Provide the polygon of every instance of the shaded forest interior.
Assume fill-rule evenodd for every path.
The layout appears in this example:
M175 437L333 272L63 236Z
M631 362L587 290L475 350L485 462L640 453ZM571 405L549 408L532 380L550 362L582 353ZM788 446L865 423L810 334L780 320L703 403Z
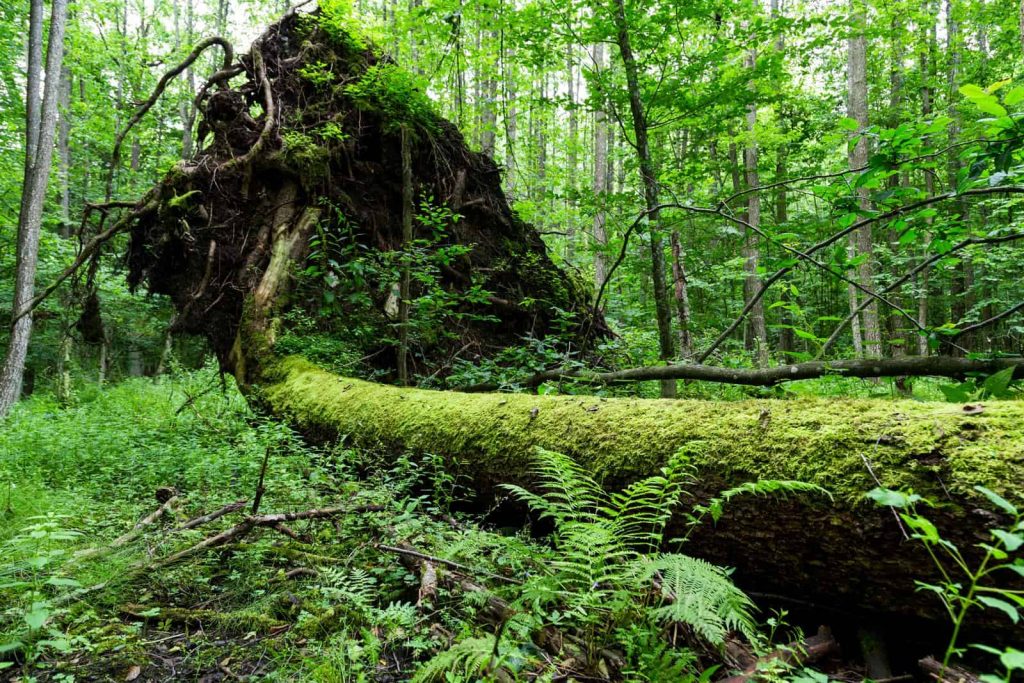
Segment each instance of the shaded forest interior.
M3 76L12 204L2 209L12 249L3 252L10 324L0 389L5 548L0 674L12 680L584 680L1005 681L1024 673L1024 433L1019 204L1024 194L1024 9L1004 0L835 4L626 2L599 5L323 2L317 7L257 6L249 17L231 4L76 8L33 0L27 17L5 7ZM264 21L268 27L242 52L231 32Z

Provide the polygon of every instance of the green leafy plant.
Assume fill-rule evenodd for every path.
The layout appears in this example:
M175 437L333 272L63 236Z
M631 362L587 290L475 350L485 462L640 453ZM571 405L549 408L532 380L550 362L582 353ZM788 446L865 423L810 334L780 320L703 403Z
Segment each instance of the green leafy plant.
M943 658L943 667L948 666L951 660L964 652L959 643L961 631L968 615L973 610L992 609L1002 613L1015 625L1019 623L1024 605L1024 592L1006 587L1005 583L997 583L997 578L1013 575L1024 577L1024 514L1018 507L995 492L977 485L974 489L983 496L1003 515L1011 521L1007 524L988 530L989 539L976 545L981 552L976 560L941 534L938 528L918 509L935 506L932 502L914 493L877 488L866 495L877 503L899 510L899 516L911 531L911 537L920 542L929 554L942 579L939 583L917 582L919 589L935 593L942 602L953 627ZM1011 649L1001 652L988 647L980 647L985 651L998 654L1006 670L1006 680L1017 670L1024 670L1024 654ZM986 680L1003 681L999 676Z

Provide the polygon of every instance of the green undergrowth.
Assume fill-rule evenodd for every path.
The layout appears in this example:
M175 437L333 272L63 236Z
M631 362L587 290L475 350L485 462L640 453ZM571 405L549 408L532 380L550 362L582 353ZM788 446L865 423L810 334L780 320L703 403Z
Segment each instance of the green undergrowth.
M453 504L471 493L445 460L431 456L381 455L340 446L328 450L308 448L284 427L254 415L232 385L210 368L153 381L143 378L103 389L85 388L74 407L62 408L44 395L20 403L0 432L0 681L217 680L238 677L270 681L547 680L576 673L590 680L696 680L717 661L715 643L729 627L752 632L751 607L719 568L672 557L645 556L608 533L626 523L649 527L648 508L619 500L580 517L582 508L553 490L541 514L555 517L558 534L544 542L531 540L528 530L486 530L475 518L453 511ZM265 455L268 463L259 514L340 507L349 512L325 519L288 521L286 533L264 528L165 565L164 559L243 522L247 507L190 530L180 528L185 521L254 495ZM709 601L680 602L673 613L650 588L652 571L671 579L682 566L699 568L695 591L706 591ZM381 546L410 547L434 557L429 563L438 576L436 594L420 596L422 563ZM675 495L683 467L636 490L641 502L655 495ZM115 542L161 505L156 495L177 495L176 505L124 543ZM587 495L595 489L567 469L562 481ZM590 551L596 538L608 552L598 557ZM560 465L539 462L557 480ZM672 589L681 595L687 582L680 577Z

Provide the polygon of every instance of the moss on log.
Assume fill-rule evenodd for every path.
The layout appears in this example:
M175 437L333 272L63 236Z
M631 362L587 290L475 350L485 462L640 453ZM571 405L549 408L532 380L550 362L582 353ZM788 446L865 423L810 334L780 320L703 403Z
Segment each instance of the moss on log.
M1024 481L1024 402L987 403L981 412L966 412L956 404L854 399L753 400L733 403L693 400L668 401L567 396L469 394L391 387L338 376L291 356L274 364L257 390L260 403L313 437L326 440L342 437L354 445L448 456L484 492L503 482L529 483L530 453L538 446L569 454L611 488L654 473L680 450L697 469L696 497L758 478L795 479L822 485L836 498L804 497L785 500L747 499L730 506L724 519L692 536L690 551L737 568L739 583L760 591L793 596L821 605L899 623L899 617L929 619L940 629L944 611L935 595L915 591L914 579L931 580L931 564L917 544L907 542L891 512L874 507L863 495L879 482L891 488L910 488L940 503L931 516L946 536L965 549L972 548L995 518L973 487L981 484L1019 501ZM1009 622L987 612L975 625L1008 633Z
M729 403L699 400L664 401L580 396L537 396L518 394L466 394L385 386L326 373L299 357L283 359L260 395L275 414L291 417L308 432L345 435L360 444L462 455L477 476L504 481L520 472L532 447L539 446L571 455L603 481L621 483L654 473L682 448L698 468L728 482L761 477L796 479L823 485L850 506L876 485L865 463L866 458L884 485L908 488L941 499L946 491L957 497L971 497L978 483L1014 497L1024 479L1024 403L1007 401L987 404L980 414L968 414L957 404L851 399L752 400Z

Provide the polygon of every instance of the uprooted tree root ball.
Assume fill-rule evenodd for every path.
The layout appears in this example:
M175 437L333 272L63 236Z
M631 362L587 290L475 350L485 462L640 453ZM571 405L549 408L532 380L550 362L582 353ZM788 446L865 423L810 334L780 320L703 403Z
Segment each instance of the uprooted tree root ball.
M237 65L226 65L199 95L201 153L174 168L150 196L153 209L134 218L129 259L132 283L171 296L178 310L176 330L207 336L225 367L237 372L244 357L231 354L249 296L273 307L276 323L265 331L280 340L296 320L310 337L320 331L349 341L348 353L371 357L372 368L395 368L395 304L402 267L414 269L411 293L419 305L410 324L424 328L413 343L412 366L416 373L444 372L454 358L479 359L531 335L543 338L558 322L577 348L608 332L599 316L594 316L588 288L553 264L537 231L514 215L500 186L500 170L489 157L469 150L459 130L433 112L411 77L344 26L344 15L328 6L310 15L291 13L263 34ZM412 243L403 240L403 190L411 190L415 213ZM403 181L402 144L409 144L410 188ZM234 75L245 78L239 85L228 85Z

